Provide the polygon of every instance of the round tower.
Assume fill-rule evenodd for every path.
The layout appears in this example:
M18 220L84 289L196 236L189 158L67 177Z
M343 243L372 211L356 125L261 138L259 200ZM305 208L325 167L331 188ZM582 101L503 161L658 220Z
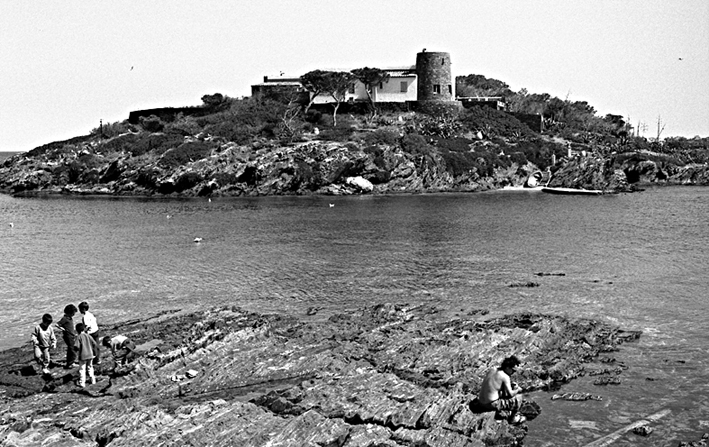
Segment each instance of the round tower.
M426 52L425 49L417 54L416 64L417 82L417 101L454 101L450 55L446 52Z

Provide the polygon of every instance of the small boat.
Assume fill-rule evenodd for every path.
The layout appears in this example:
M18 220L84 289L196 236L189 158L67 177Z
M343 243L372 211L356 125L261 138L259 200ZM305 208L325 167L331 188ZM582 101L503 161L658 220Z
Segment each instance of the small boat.
M599 195L603 194L603 190L592 190L572 188L554 187L542 187L540 191L551 194L576 195Z

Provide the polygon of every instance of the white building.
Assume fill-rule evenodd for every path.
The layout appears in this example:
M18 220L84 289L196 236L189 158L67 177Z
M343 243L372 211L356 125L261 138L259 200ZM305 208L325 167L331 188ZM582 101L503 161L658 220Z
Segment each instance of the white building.
M382 69L390 75L389 80L372 87L372 97L375 102L386 102L403 103L409 101L417 101L417 78L415 66ZM252 95L278 95L298 93L302 95L307 94L307 100L311 99L310 94L302 85L299 77L280 76L264 76L264 82L252 86ZM360 81L355 81L345 95L344 102L369 102L365 86ZM326 94L320 94L315 99L314 104L326 104L334 102L333 98ZM331 70L335 71L350 71L348 70Z

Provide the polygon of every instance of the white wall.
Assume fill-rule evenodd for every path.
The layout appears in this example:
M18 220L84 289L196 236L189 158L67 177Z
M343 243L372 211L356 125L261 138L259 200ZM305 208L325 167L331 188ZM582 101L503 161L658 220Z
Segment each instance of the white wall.
M391 76L388 82L384 83L382 88L380 90L379 86L375 86L373 96L376 102L396 102L415 101L417 98L417 78L414 76ZM406 81L408 88L406 92L401 92L401 83Z
M388 82L384 83L381 90L377 84L373 90L373 97L376 102L396 102L415 101L417 97L417 78L414 76L392 76ZM356 80L354 95L348 91L345 96L345 102L351 99L355 101L369 101L364 84ZM314 104L327 104L336 102L330 95L324 95L320 94L315 99ZM401 92L401 82L405 81L408 85L407 93Z

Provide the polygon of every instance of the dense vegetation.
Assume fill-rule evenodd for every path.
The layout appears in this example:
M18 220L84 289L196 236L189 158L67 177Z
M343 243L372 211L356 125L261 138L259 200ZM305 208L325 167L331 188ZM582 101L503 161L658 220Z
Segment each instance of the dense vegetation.
M514 92L503 82L477 75L456 78L459 96L503 96L513 112L540 115L544 123L544 132L536 133L512 114L486 107L472 107L458 111L443 107L428 113L386 110L373 113L377 108L372 101L367 107L359 108L343 103L336 122L333 107L257 98L234 99L218 94L204 96L198 114L181 113L167 118L154 116L142 117L137 125L125 121L103 125L87 135L39 147L27 153L28 157L41 156L48 161L65 159L65 154L74 153L74 158L53 170L68 183L91 183L112 181L119 174L99 167L104 160L121 158L127 166L139 171L134 183L157 189L154 172L174 169L218 154L226 147L247 147L243 154L243 162L254 160L254 150L261 148L285 148L309 141L340 142L351 151L365 153L379 170L372 179L373 183L388 181L392 165L386 155L387 148L395 148L409 155L419 165L442 159L446 170L455 177L473 175L481 177L492 176L495 169L530 163L542 170L563 159L570 149L612 158L612 166L645 160L674 165L709 162L709 138L682 138L648 139L637 136L630 124L618 115L597 116L593 107L583 101L571 102L544 94L531 94L524 90ZM195 173L184 173L165 192L178 192L208 180ZM299 180L313 174L313 167L299 162L292 174ZM212 178L219 183L235 181L235 173L215 173ZM365 68L355 74L362 79L375 78L382 73ZM321 73L311 72L311 85L317 85ZM241 182L254 173L241 173ZM326 84L323 91L337 89Z

